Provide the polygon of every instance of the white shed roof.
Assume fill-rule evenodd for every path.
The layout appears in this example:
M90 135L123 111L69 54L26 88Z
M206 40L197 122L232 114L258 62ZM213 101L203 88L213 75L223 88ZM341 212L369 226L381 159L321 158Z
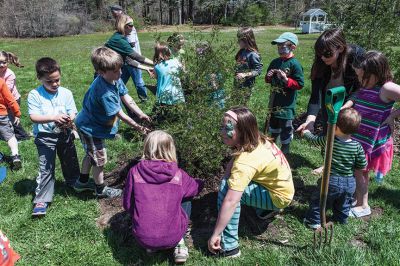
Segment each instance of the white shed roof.
M304 16L318 16L323 15L323 16L327 15L327 13L321 9L315 8L317 9L311 9L302 14Z

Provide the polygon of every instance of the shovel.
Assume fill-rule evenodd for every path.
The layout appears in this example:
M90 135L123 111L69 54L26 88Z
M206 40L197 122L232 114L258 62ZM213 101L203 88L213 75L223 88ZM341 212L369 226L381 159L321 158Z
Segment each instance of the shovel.
M326 108L328 116L328 124L326 144L325 150L324 167L323 174L321 182L320 201L320 213L321 227L314 231L314 249L323 245L330 245L332 241L334 231L332 222L326 223L326 206L330 174L332 157L335 130L335 126L340 109L343 104L346 91L344 87L342 86L330 89L326 92L325 103Z

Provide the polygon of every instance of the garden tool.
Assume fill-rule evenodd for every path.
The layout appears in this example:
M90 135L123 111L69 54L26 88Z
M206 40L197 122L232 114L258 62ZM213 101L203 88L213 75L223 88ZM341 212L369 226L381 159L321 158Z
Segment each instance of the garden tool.
M332 222L326 223L326 206L328 191L329 181L331 166L332 157L335 132L335 127L340 109L343 104L346 91L344 87L342 86L330 89L326 92L325 103L326 108L328 116L328 125L326 142L323 174L321 182L320 199L320 213L321 227L314 231L314 250L317 246L317 237L318 239L318 247L321 247L322 244L326 244L330 245L332 240L334 231ZM324 238L324 241L321 240Z

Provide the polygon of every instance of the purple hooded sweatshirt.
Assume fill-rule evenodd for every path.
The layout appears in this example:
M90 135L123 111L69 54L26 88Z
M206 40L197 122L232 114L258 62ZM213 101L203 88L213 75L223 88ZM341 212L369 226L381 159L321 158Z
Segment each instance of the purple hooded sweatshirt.
M142 160L135 166L130 169L125 187L123 199L123 207L132 215L133 234L139 244L148 249L165 249L175 247L185 234L188 224L188 218L181 206L181 203L184 198L189 198L198 195L203 186L203 182L192 178L184 171L178 168L177 163L152 160Z

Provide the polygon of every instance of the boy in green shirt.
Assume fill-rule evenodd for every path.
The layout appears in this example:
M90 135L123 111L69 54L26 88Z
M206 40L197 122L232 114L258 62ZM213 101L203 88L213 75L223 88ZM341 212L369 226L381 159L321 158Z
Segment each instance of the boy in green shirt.
M281 150L286 156L289 152L290 143L293 137L293 127L292 122L295 116L295 108L297 96L297 91L303 88L304 84L304 78L303 69L300 63L294 56L293 52L298 44L298 39L296 35L287 31L270 43L277 46L279 55L279 57L270 62L265 78L265 82L271 84L272 88L270 95L269 104L270 117L269 122L269 127L268 131L275 140L280 136Z

